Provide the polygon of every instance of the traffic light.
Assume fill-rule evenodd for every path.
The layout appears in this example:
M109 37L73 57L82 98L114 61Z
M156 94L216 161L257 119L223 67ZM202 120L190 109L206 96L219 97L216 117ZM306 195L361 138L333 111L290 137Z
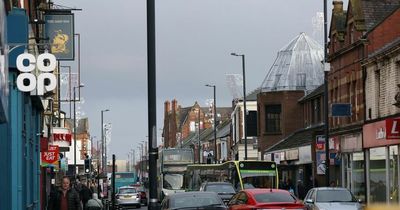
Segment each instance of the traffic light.
M84 161L84 165L85 173L88 173L86 174L90 173L90 159L88 158L87 157Z

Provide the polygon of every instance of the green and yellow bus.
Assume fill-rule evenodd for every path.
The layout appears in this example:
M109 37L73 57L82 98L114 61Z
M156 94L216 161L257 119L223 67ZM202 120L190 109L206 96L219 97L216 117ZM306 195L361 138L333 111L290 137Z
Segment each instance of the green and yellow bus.
M238 190L253 188L273 188L278 189L279 181L277 166L276 162L266 161L257 161L249 160L247 161L230 161L220 164L200 164L188 165L186 175L189 184L188 189L191 190L198 190L203 182L230 182Z

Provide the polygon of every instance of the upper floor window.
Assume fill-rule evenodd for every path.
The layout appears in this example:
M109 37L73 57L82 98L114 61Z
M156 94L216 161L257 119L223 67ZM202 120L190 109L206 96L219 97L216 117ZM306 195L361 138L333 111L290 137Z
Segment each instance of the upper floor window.
M280 104L278 105L267 105L265 106L266 120L266 132L280 132L281 130L281 106Z

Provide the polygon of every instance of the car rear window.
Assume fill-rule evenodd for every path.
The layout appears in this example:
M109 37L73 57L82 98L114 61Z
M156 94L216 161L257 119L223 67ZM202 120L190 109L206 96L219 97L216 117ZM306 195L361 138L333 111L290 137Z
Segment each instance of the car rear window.
M318 190L317 193L316 201L319 202L352 202L356 200L348 190Z
M130 194L138 192L135 190L137 189L132 188L122 188L124 189L119 189L119 194Z
M176 196L173 200L172 198L170 203L172 208L181 208L188 207L186 208L195 207L199 207L212 205L216 205L220 204L223 205L222 201L217 197L215 197L212 195L194 195L186 196L180 195L182 196Z
M230 185L224 184L215 184L213 185L207 185L205 189L207 191L209 191L219 193L235 193L235 192L234 188Z
M295 198L288 193L276 192L270 192L266 193L262 193L256 194L254 196L255 200L259 203L280 202L295 202L296 200Z

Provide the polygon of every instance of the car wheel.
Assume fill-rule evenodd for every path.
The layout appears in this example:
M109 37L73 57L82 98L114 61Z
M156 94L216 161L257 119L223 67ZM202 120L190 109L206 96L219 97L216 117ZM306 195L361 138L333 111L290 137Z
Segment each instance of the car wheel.
M140 204L135 207L137 208L141 208L141 204Z
M148 205L146 200L144 203L144 206L147 206Z

